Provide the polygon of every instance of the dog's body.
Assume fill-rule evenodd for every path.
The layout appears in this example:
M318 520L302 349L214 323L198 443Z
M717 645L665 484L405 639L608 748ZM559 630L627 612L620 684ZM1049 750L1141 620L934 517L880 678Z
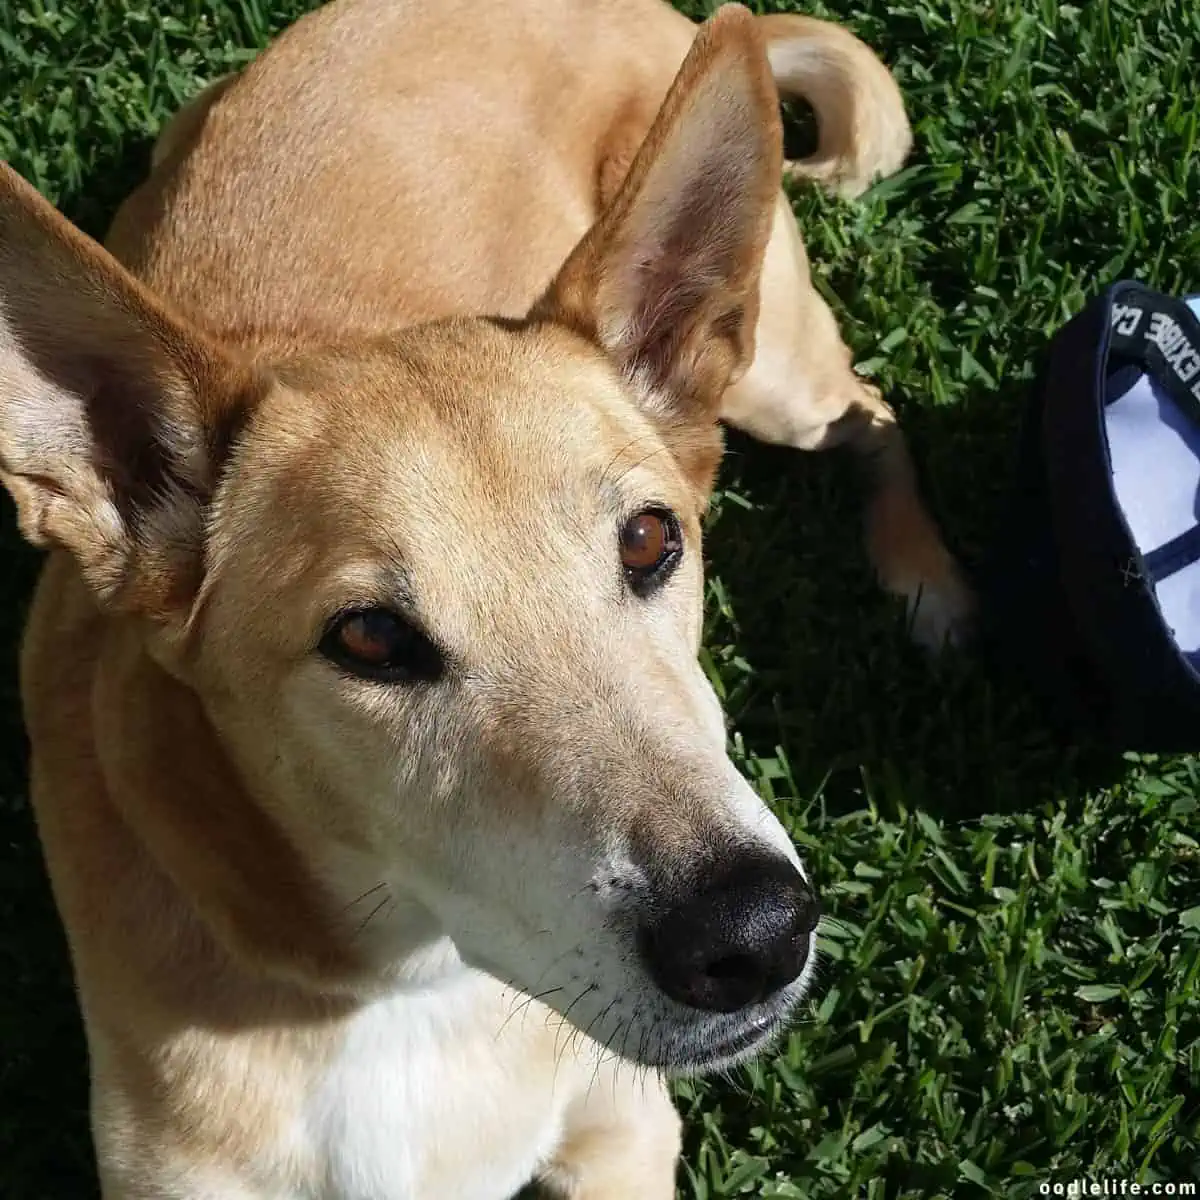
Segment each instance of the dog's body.
M762 50L787 88L810 94L822 125L822 150L795 170L853 194L905 156L908 130L892 80L861 42L822 22L727 13L709 26L659 115L696 28L657 0L522 0L491 8L456 0L340 0L301 22L241 75L210 88L165 130L152 176L118 214L108 244L142 287L10 176L0 191L0 467L32 540L54 546L31 615L22 668L39 827L73 955L92 1057L94 1130L106 1200L501 1200L535 1175L578 1200L672 1195L679 1126L656 1069L710 1069L763 1045L805 991L814 918L791 842L725 758L721 712L699 668L699 518L719 456L718 415L762 437L807 449L848 439L879 456L870 545L884 584L913 601L928 641L950 633L967 605L956 571L918 500L891 414L854 375L778 187L781 153L776 99Z

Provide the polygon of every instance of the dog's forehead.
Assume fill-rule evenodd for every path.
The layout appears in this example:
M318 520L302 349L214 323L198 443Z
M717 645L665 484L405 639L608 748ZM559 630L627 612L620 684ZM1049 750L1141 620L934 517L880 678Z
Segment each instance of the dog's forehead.
M640 500L685 508L689 495L685 479L610 363L564 330L515 330L480 321L414 331L370 354L325 363L295 376L258 425L257 448L241 462L240 502L231 504L222 543L235 550L248 574L313 594L350 590L394 569L408 578L424 602L454 606L465 581L508 592L540 565L567 588L582 549L599 541L592 535Z
M651 423L640 413L608 360L581 340L556 327L510 328L497 322L476 320L428 326L400 336L381 351L344 363L312 399L320 413L321 432L310 447L309 470L319 461L322 477L354 493L370 482L388 494L379 498L405 507L426 497L488 500L514 507L551 489L591 483L613 462L641 452L653 456L660 444ZM668 459L658 465L669 476L673 467Z

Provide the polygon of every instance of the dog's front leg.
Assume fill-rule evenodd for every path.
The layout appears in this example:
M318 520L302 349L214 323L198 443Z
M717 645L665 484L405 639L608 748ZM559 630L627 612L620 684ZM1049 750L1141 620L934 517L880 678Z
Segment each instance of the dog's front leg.
M682 1124L661 1078L625 1063L611 1061L600 1069L568 1110L562 1140L539 1180L552 1194L567 1200L673 1200Z

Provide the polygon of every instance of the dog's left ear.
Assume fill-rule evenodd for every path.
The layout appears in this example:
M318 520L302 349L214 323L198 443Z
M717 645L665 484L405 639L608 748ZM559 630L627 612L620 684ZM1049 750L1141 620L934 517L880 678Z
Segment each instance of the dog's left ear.
M778 94L754 16L742 6L730 4L722 8L701 29L616 198L577 247L533 314L568 324L603 346L635 388L699 492L710 487L721 450L716 424L722 393L746 370L753 356L761 269L781 182L782 136Z

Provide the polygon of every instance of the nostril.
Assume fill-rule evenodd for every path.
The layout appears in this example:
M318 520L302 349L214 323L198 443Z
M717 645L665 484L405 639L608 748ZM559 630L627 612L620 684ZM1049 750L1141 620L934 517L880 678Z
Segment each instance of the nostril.
M686 902L674 908L639 935L642 956L650 973L668 996L685 1006L713 1012L731 1012L765 1001L799 977L806 964L821 910L810 889L789 861L750 855L725 870Z
M720 958L707 965L705 972L709 977L717 981L739 981L754 980L762 973L759 965L750 955L736 954Z
M711 1012L733 1012L764 1000L776 989L772 984L770 966L757 957L749 954L734 953L686 964L679 960L672 962L670 956L660 960L660 968L652 972L665 992L673 999L688 1007Z

